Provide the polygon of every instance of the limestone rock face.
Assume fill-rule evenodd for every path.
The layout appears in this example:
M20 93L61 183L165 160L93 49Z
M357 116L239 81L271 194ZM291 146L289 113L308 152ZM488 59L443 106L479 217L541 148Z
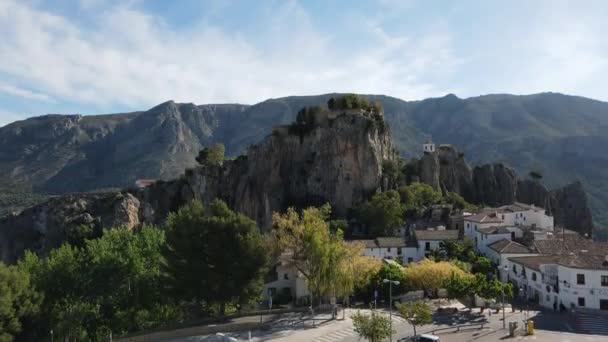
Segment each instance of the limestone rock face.
M499 164L488 164L481 166L475 168L473 172L473 178L475 198L475 202L491 206L497 206L514 202L516 198L517 188L517 176L514 170L498 163Z
M44 254L57 247L67 238L66 233L70 228L83 224L91 225L98 233L104 228L122 225L132 228L144 223L162 224L169 212L177 210L180 206L194 199L200 199L206 204L216 198L224 199L232 208L256 220L263 230L270 226L272 212L285 210L289 206L301 207L331 203L333 210L339 215L346 215L348 210L365 200L383 186L382 166L384 161L393 161L395 157L389 128L377 120L355 112L339 113L331 113L303 131L284 126L277 128L259 144L250 147L246 155L233 160L226 160L222 166L202 166L187 170L183 176L173 181L162 181L143 189L133 189L115 193L71 195L54 198L47 202L0 220L0 258L7 262L13 262L28 249Z
M142 216L146 221L157 222L177 206L195 198L207 203L215 198L225 199L230 206L256 220L262 228L269 228L272 212L285 210L289 206L301 207L331 203L333 210L339 215L346 215L347 211L366 199L382 186L382 162L395 159L389 127L378 127L372 119L356 113L345 113L319 122L307 132L294 133L289 127L283 126L277 128L259 144L249 147L246 156L225 163L220 167L200 167L190 171L178 181L162 183L149 188L138 195L144 204Z
M0 258L6 262L14 262L24 251L29 249L42 254L48 253L51 249L59 247L67 237L67 232L71 229L81 225L89 225L97 234L101 234L103 228L121 225L129 228L133 228L139 225L139 200L130 193L115 192L116 193L70 195L54 198L40 205L28 209L17 215L10 215L0 219Z
M491 206L498 206L512 203L516 201L538 205L544 208L553 215L555 224L590 236L593 230L592 216L590 211L586 194L581 183L577 182L554 190L549 190L538 181L519 178L514 169L499 163L481 165L476 167L472 171L461 153L453 147L448 145L443 145L434 153L426 153L418 160L410 161L419 174L411 175L410 180L418 180L444 192L457 192L470 202Z

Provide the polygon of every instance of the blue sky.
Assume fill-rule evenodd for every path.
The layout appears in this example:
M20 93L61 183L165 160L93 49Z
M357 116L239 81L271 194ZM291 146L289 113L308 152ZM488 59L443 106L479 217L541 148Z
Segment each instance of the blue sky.
M146 109L169 99L200 104L225 102L254 103L273 97L339 92L380 93L411 100L453 93L461 97L493 93L525 94L552 91L608 100L608 1L450 1L428 0L325 1L139 0L126 1L98 0L0 0L0 126L21 118L49 113L107 113Z

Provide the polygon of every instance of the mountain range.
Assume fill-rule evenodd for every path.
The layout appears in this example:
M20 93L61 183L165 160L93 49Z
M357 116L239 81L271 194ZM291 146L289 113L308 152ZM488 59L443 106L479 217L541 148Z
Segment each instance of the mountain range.
M166 102L146 111L106 115L47 115L16 122L0 128L0 194L0 210L16 210L39 200L48 195L132 186L138 178L173 179L196 165L195 156L202 147L217 142L224 143L228 156L238 156L248 146L261 140L271 132L273 126L292 122L300 109L305 106L325 104L335 93L313 96L296 96L267 100L254 105L226 104L195 105ZM552 93L542 93L522 96L502 94L481 96L464 99L451 95L419 101L406 101L383 95L363 95L370 101L378 101L383 105L386 119L390 125L394 142L403 157L408 158L421 155L423 141L431 139L435 142L455 145L474 164L500 161L515 168L522 176L534 171L542 175L542 180L549 188L580 179L588 195L595 221L600 225L608 224L608 134L608 103L581 97Z

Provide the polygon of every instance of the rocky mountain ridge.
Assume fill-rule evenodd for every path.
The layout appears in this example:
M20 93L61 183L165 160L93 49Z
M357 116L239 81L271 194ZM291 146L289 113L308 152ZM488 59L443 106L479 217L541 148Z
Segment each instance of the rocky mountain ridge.
M201 147L218 142L225 143L227 154L236 156L271 132L274 126L291 122L301 107L326 103L333 94L314 96L296 96L269 100L253 105L198 105L167 102L146 111L100 116L54 115L24 120L0 128L0 171L4 176L0 181L0 204L7 203L0 211L23 208L39 197L27 193L59 194L131 186L138 178L173 179L197 164L193 158ZM386 121L390 124L395 145L403 156L408 158L420 155L422 141L430 137L437 142L449 142L460 148L472 164L483 164L497 161L514 168L522 176L535 169L543 174L542 183L551 188L580 180L588 196L593 215L600 223L608 221L608 174L604 171L608 166L608 138L605 133L608 128L608 104L585 98L552 93L521 96L507 95L491 95L462 99L452 95L420 101L406 101L382 95L365 95L369 100L383 103ZM10 188L9 198L4 200L1 191ZM19 192L26 194L27 201L20 199Z
M554 218L555 225L580 232L592 237L593 229L592 215L588 206L587 197L581 183L577 182L553 190L549 190L537 180L520 178L514 169L499 163L487 164L471 168L465 159L464 154L451 145L441 145L434 153L426 153L419 159L414 159L409 162L412 167L407 168L410 172L409 177L426 183L443 192L455 192L460 194L467 200L472 203L495 207L516 202L532 204L545 208Z
M205 204L216 198L224 199L232 208L253 218L265 229L269 228L272 212L285 210L289 206L302 207L330 202L336 215L344 217L348 211L388 184L382 173L382 163L396 158L389 127L363 114L350 112L334 116L326 116L303 130L295 125L278 127L260 143L249 148L246 156L226 161L221 166L205 165L190 169L180 178L165 182L159 182L144 189L135 189L106 193L70 195L62 196L28 209L17 215L10 215L0 220L0 258L11 263L28 248L44 254L70 238L70 233L83 225L91 228L94 234L100 234L102 229L122 224L131 228L143 223L162 223L169 212L194 199L201 199Z

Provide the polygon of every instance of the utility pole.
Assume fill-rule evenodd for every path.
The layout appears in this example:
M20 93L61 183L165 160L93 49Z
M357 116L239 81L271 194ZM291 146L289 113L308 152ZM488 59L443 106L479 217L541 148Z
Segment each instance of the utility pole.
M389 309L390 329L390 337L389 341L392 342L392 294L392 285L398 285L401 283L398 281L394 281L387 279L383 279L384 284L385 283L389 283Z

